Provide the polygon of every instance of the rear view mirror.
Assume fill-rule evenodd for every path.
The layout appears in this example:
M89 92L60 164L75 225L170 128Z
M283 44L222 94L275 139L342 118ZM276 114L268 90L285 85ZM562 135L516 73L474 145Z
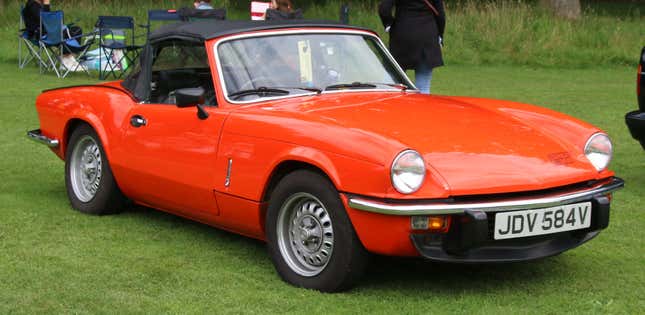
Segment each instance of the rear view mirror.
M208 112L204 109L203 105L205 101L204 98L205 90L200 87L196 88L187 88L179 89L175 91L176 104L178 108L197 107L197 115L200 120L206 120L209 116Z

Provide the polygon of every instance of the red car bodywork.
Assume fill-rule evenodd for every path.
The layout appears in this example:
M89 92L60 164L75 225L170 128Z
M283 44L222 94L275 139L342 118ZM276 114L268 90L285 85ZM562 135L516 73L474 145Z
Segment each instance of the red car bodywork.
M547 109L512 102L462 97L430 96L407 92L388 92L370 91L321 94L239 105L229 103L223 95L213 49L224 37L206 41L218 106L206 108L210 116L207 120L197 120L194 108L181 108L138 103L119 82L46 91L36 100L43 136L61 140L54 152L63 160L71 128L80 122L90 124L99 135L119 187L126 196L138 203L261 240L265 239L264 222L269 193L278 178L287 171L304 166L318 169L328 177L340 193L352 223L365 248L374 253L402 256L420 255L411 240L410 217L373 213L349 207L348 196L357 195L378 200L430 200L464 196L481 196L538 191L590 181L609 181L614 173L607 170L597 172L584 155L585 141L600 129L570 117ZM417 192L405 196L394 189L390 179L390 167L397 153L410 148L420 151L428 165L425 183ZM147 128L134 128L129 119L136 115L144 116L148 122ZM227 170L231 162L231 175L227 184Z

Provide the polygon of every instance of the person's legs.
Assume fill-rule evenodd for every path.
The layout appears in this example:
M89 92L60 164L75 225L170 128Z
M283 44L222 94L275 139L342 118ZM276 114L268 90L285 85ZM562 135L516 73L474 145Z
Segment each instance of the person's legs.
M432 74L432 69L425 62L421 62L415 70L415 83L417 87L421 92L423 94L430 94Z

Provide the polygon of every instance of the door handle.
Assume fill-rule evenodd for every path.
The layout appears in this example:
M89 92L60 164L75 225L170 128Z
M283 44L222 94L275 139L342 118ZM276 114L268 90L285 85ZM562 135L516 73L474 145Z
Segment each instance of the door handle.
M143 117L139 115L134 115L136 116L132 116L130 120L130 124L134 127L137 128L148 125L147 124L147 120Z

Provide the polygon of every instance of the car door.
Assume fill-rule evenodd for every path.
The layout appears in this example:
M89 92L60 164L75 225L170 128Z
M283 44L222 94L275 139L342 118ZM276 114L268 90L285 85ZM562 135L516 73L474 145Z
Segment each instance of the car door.
M149 102L135 105L122 125L122 142L128 157L127 168L122 177L128 184L127 195L142 204L169 211L190 216L207 217L218 215L218 210L213 189L216 170L215 165L219 136L228 113L214 104L214 90L204 46L184 45L177 42L170 45L159 48L152 66L151 95ZM208 118L200 119L197 114L197 107L180 108L176 106L174 95L178 89L201 87L206 89L207 104L203 107L208 114Z

